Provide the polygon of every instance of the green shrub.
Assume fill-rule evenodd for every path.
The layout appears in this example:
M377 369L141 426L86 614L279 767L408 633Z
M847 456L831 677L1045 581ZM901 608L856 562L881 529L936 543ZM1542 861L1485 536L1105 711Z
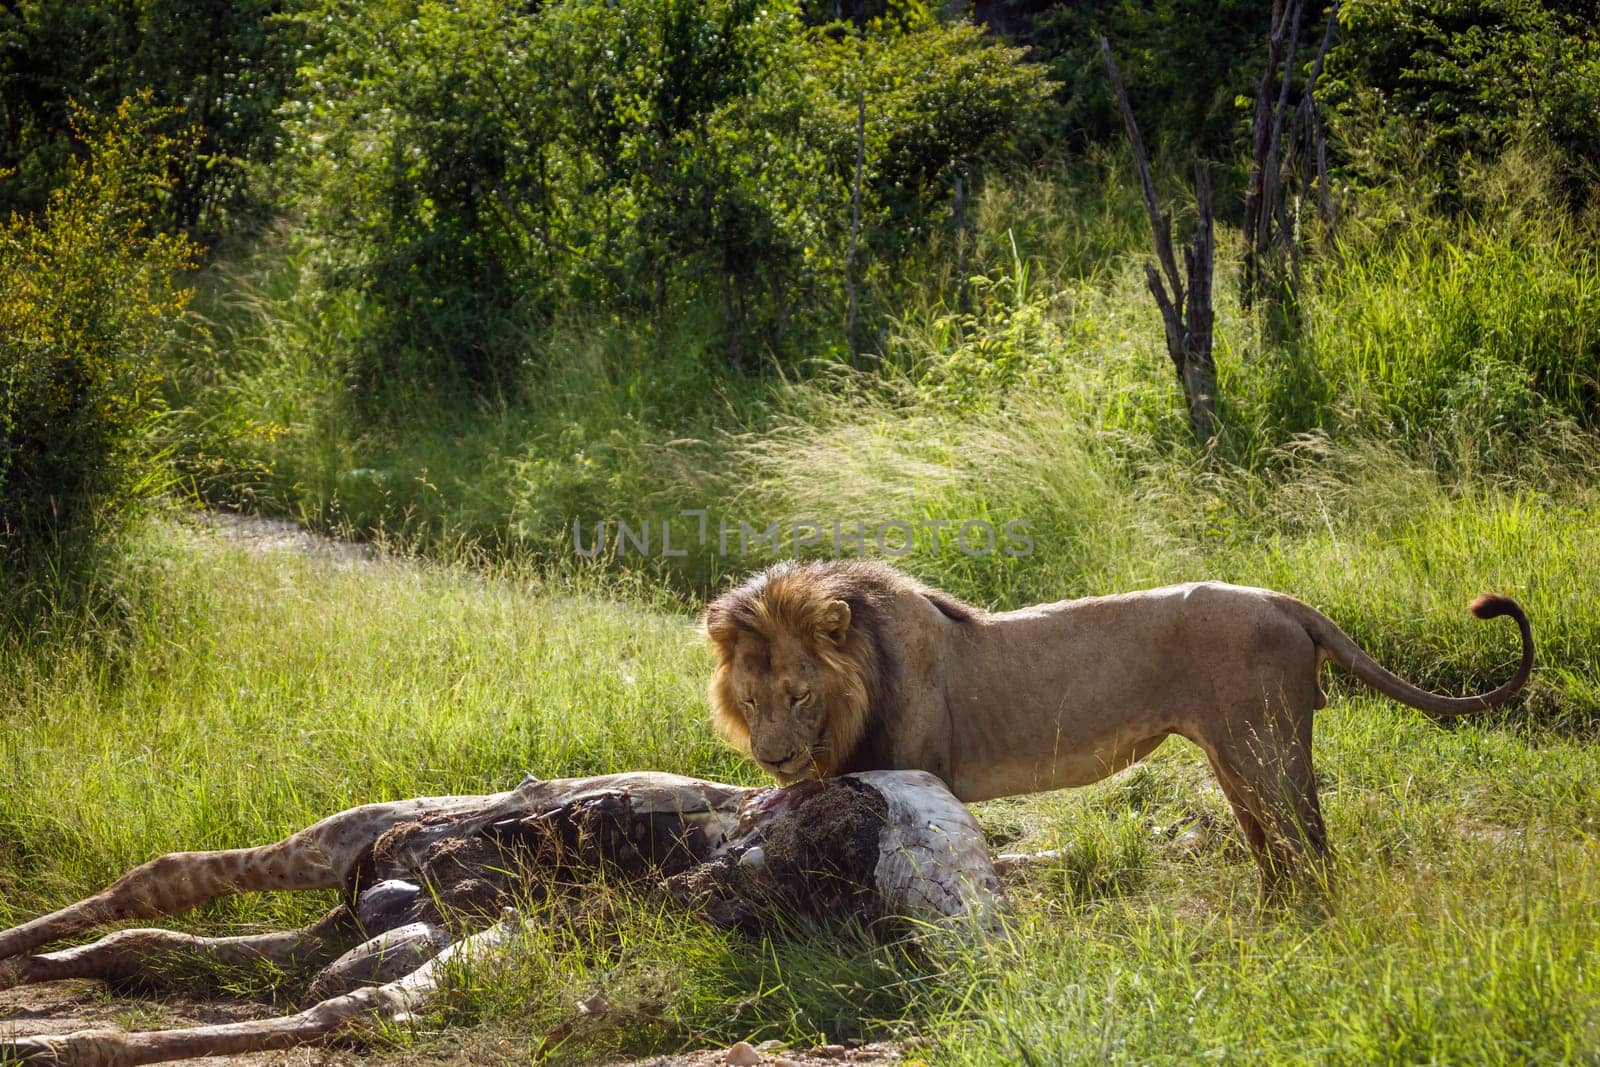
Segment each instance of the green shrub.
M74 160L73 102L96 112L111 112L123 98L148 88L156 105L172 108L173 126L198 126L196 150L172 161L173 187L156 207L155 228L210 232L254 221L262 196L251 166L272 160L282 135L276 111L293 79L294 47L290 24L281 18L282 0L34 0L0 6L0 169L15 168L17 177L0 190L0 211L42 212L49 192L71 178Z
M663 326L712 314L718 342L733 362L752 367L763 355L812 355L837 344L845 319L845 263L852 225L858 89L867 104L859 280L864 296L904 284L908 256L923 249L948 212L953 179L1001 153L1048 90L1041 70L966 24L945 25L912 7L854 30L807 27L797 3L744 0L648 0L624 4L563 0L535 7L503 0L457 4L380 2L358 6L329 0L307 15L322 39L291 126L308 230L323 243L330 282L370 296L369 334L348 362L355 393L376 398L405 382L455 384L476 392L512 391L528 383L534 336L577 307L595 319L612 314Z
M857 141L858 92L864 104L860 255L856 278L865 280L881 314L921 287L920 274L953 257L955 239L950 229L955 181L964 177L970 192L986 169L1001 170L1048 120L1047 98L1052 87L1041 66L1024 62L1022 50L1001 46L968 23L947 24L908 12L872 21L862 34L847 33L838 25L814 29L787 44L786 55L745 109L724 111L721 126L755 158L776 138L793 146L790 154L804 162L787 181L760 181L755 185L768 212L781 219L785 203L800 205L803 214L791 244L804 248L814 315L842 323Z
M1457 201L1464 160L1496 158L1508 148L1526 141L1558 156L1570 192L1586 197L1592 185L1594 161L1600 154L1600 42L1591 11L1580 15L1575 6L1544 0L1353 0L1342 5L1339 17L1347 32L1329 58L1325 95L1336 117L1345 179L1364 185L1386 185L1398 177L1451 205Z
M1169 0L1132 4L1117 0L1082 0L1073 4L1015 5L1038 10L1027 37L1059 86L1062 130L1074 148L1120 143L1124 137L1095 36L1103 33L1112 45L1144 137L1151 145L1166 145L1177 154L1191 149L1209 158L1229 158L1247 138L1248 111L1241 111L1235 100L1254 93L1270 30L1272 5L1244 0ZM1307 11L1302 21L1302 47L1314 43L1323 28L1316 11Z
M192 145L192 138L175 138L159 132L169 114L151 106L149 95L124 102L111 117L100 118L80 111L74 120L86 153L38 217L14 216L0 228L0 550L8 577L26 576L29 563L63 544L98 541L160 479L148 435L161 410L156 388L160 356L182 316L189 294L176 286L178 274L192 266L197 249L183 237L150 234L146 219L172 186L168 167Z

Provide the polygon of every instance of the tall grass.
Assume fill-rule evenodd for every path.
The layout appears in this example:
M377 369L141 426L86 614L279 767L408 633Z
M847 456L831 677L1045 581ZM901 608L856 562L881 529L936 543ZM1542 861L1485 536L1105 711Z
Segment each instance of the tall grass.
M1600 265L1589 239L1568 225L1541 218L1515 225L1423 220L1382 256L1359 252L1344 255L1322 284L1313 322L1318 364L1336 394L1375 404L1379 413L1419 429L1464 422L1472 431L1524 434L1554 416L1593 413L1600 396Z
M931 562L935 574L997 604L1034 590L1088 588L1100 557L1127 559L1134 544L1149 560L1103 580L1124 583L1195 572L1195 543L1223 528L1250 529L1259 510L1306 479L1390 498L1416 477L1466 501L1519 485L1580 485L1592 469L1600 263L1588 250L1589 224L1562 218L1539 195L1526 174L1505 175L1479 215L1352 216L1306 278L1296 334L1279 338L1237 307L1234 263L1219 261L1217 344L1224 436L1204 459L1193 448L1143 277L1143 217L1117 158L989 183L973 205L974 243L964 279L934 271L908 295L876 365L863 373L820 362L794 375L738 372L723 366L702 308L643 322L570 320L528 335L527 386L515 400L411 395L396 382L381 420L349 408L338 369L363 310L351 297L315 288L314 252L285 241L217 275L201 294L210 333L187 352L173 392L187 432L181 455L194 484L209 499L448 556L476 552L532 558L555 571L593 568L573 552L572 522L653 525L694 508L763 530L770 521L1021 517L1038 524L1050 564ZM667 583L693 600L762 556L731 558L697 543L680 559L618 551L613 535L603 566ZM1152 533L1151 506L1170 496L1170 513L1153 525L1186 530L1182 545Z
M1238 310L1233 261L1219 261L1217 344L1224 434L1209 451L1193 445L1143 277L1145 219L1120 160L991 180L972 204L972 246L958 274L944 233L894 281L901 309L862 370L827 362L749 372L725 367L708 309L680 307L647 322L583 316L525 325L525 378L512 398L429 393L395 380L355 407L345 378L367 308L350 291L321 288L316 250L279 233L201 278L202 321L168 368L177 468L200 499L382 542L403 556L358 564L250 550L168 519L148 524L95 596L117 602L116 625L97 630L65 610L0 646L0 924L77 898L155 852L266 842L347 805L383 798L505 789L522 777L654 768L754 783L756 774L711 736L702 698L708 663L692 610L731 576L795 552L797 532L862 527L867 552L890 522L916 527L899 563L924 578L994 609L1175 581L1217 579L1278 588L1317 604L1385 664L1432 689L1481 691L1507 675L1517 652L1509 626L1474 622L1464 608L1479 591L1511 592L1528 607L1540 649L1536 678L1515 708L1442 726L1339 682L1317 728L1322 792L1342 872L1332 910L1311 914L1257 907L1256 875L1199 753L1175 741L1132 772L1085 790L983 804L978 817L995 845L1061 848L1061 856L1015 885L1007 934L980 946L921 937L886 946L836 939L734 937L658 904L601 896L593 924L537 926L507 961L455 974L439 1014L449 1038L394 1032L434 1056L473 1028L465 1058L535 1056L546 1032L570 1033L556 1057L579 1062L734 1040L924 1035L936 1063L1529 1061L1591 1056L1600 1032L1595 833L1600 821L1600 616L1592 575L1600 550L1596 441L1600 274L1592 221L1561 217L1531 171L1483 172L1458 217L1413 210L1401 194L1352 209L1308 272L1292 333ZM183 922L217 932L304 921L324 900L220 901ZM1029 551L963 551L955 537L962 523L1024 524ZM622 547L617 521L651 529L650 552ZM612 1007L575 1023L571 1003L599 991ZM603 520L611 533L593 558L574 548L574 520L586 547ZM739 549L740 523L777 537Z

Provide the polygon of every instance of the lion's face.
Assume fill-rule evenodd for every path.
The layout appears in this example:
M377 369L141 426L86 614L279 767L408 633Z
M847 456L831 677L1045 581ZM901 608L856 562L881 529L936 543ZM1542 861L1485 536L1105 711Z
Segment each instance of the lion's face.
M850 630L850 609L844 601L817 594L815 590L772 583L757 597L730 603L719 601L709 607L705 624L719 660L710 688L714 724L733 743L781 783L832 775L860 741L867 713L866 685Z
M826 734L829 682L825 668L808 642L788 635L770 641L754 635L743 635L736 641L727 680L731 708L743 719L750 754L771 776L785 783L824 775L830 762Z

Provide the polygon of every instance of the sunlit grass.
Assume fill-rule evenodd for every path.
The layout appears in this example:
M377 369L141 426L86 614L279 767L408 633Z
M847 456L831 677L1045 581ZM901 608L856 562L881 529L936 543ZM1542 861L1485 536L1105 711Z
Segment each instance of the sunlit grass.
M1536 494L1552 482L1579 483L1596 467L1591 425L1600 381L1600 268L1587 225L1532 192L1479 218L1412 212L1404 224L1352 214L1308 268L1294 330L1239 309L1233 233L1219 230L1216 342L1223 435L1207 459L1196 453L1145 279L1145 220L1118 156L986 182L972 204L973 248L960 280L942 250L908 266L866 374L791 356L748 374L727 364L704 306L643 320L569 318L530 328L521 395L461 397L396 382L374 411L357 411L339 376L365 313L356 298L319 289L313 254L280 237L208 274L196 304L212 321L210 341L180 350L171 369L181 465L208 499L406 545L437 558L479 550L536 557L541 567L572 565L572 521L669 519L688 507L761 523L808 517L852 521L864 508L915 512L980 495L990 514L1047 511L1056 557L1057 569L1077 574L1085 558L1129 559L1076 535L1141 537L1154 490L1228 498L1195 517L1250 527L1237 513L1328 480L1397 500L1414 474L1447 496L1515 483ZM620 561L695 599L740 565L697 550L681 561ZM986 597L1003 600L1022 578L986 583ZM1205 482L1218 477L1236 488L1212 493Z

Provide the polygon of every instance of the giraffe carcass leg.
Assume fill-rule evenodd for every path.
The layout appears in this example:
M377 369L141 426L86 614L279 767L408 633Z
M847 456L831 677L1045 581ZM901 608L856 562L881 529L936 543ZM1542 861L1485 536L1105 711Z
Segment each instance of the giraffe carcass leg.
M297 1014L262 1020L171 1030L130 1033L112 1030L86 1030L71 1034L25 1038L0 1046L0 1060L9 1063L71 1065L75 1067L125 1067L171 1060L289 1048L312 1043L355 1030L379 1020L392 1020L422 1008L436 990L449 960L474 959L489 955L511 941L520 928L520 920L510 919L448 947L413 972L381 986L367 987L320 1002Z
M130 929L118 931L94 942L43 955L20 956L0 962L0 989L27 984L78 978L137 983L161 988L198 980L213 980L225 974L248 976L265 966L296 973L324 966L361 941L365 935L349 908L341 904L315 923L298 930L229 937L205 937L161 929Z
M139 866L102 891L76 903L0 933L0 961L105 923L178 914L221 896L244 891L301 890L340 888L358 859L384 831L399 823L432 813L455 814L492 803L500 797L472 796L418 799L361 806L336 814L273 844L254 848L166 854Z

